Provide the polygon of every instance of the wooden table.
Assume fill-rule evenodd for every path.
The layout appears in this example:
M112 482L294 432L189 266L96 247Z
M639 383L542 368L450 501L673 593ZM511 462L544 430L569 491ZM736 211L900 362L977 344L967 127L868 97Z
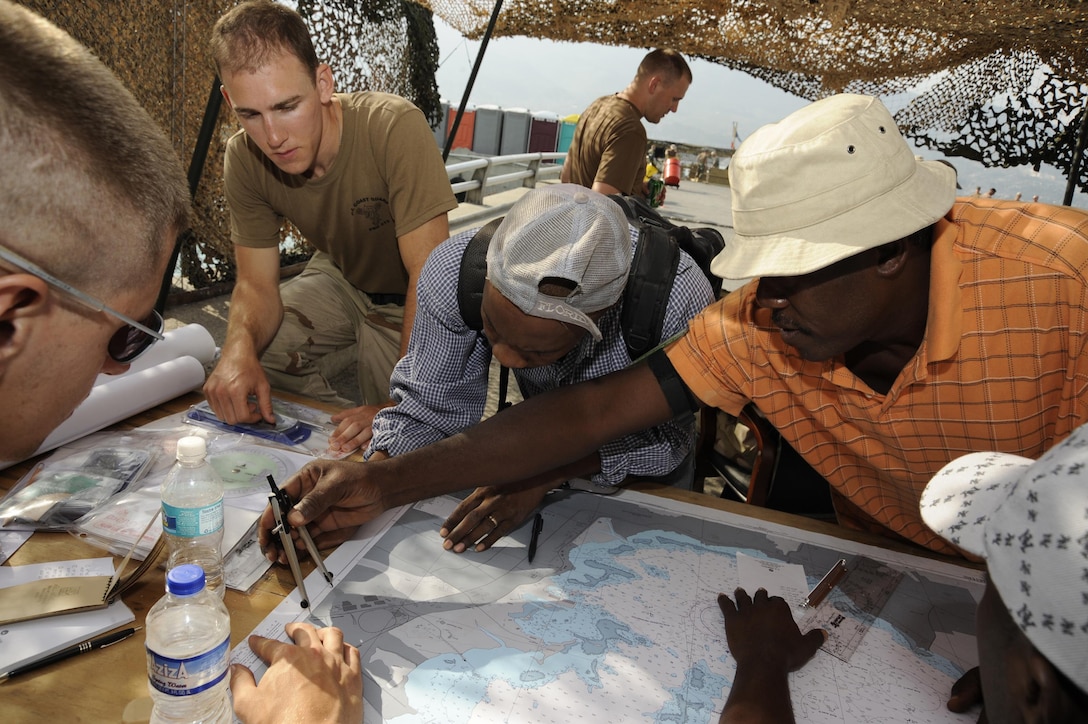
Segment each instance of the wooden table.
M7 722L120 722L128 701L148 697L143 631L128 639L104 649L77 656L0 684L0 720ZM242 641L296 585L288 567L273 566L247 594L228 589L224 598L231 615L232 647ZM6 563L14 565L100 557L109 554L66 533L37 532ZM165 592L165 572L158 566L147 572L122 598L135 615L135 626L142 626L149 609ZM114 428L129 429L187 409L204 398L198 393L190 393L127 420ZM0 472L0 490L6 492L38 459L34 459ZM326 407L314 401L290 397L277 392L277 396L319 408ZM302 564L307 575L314 567L307 558Z
M147 697L143 631L134 636L108 648L68 659L0 685L0 719L6 722L119 722L128 702ZM947 560L939 555L866 533L844 529L836 525L728 501L707 495L641 482L633 486L636 490L820 533L918 555ZM296 586L288 568L274 565L247 595L228 589L224 598L231 615L232 647L240 643ZM101 557L104 552L66 533L38 532L9 559L9 564L20 565L60 560ZM123 598L136 617L135 625L142 626L148 609L163 595L165 583L164 571L157 567L146 574ZM194 392L127 420L119 429L135 427L188 408L203 398ZM35 461L28 461L0 473L0 490L6 492ZM303 572L308 574L314 566L306 559ZM313 401L297 400L312 407L322 407Z

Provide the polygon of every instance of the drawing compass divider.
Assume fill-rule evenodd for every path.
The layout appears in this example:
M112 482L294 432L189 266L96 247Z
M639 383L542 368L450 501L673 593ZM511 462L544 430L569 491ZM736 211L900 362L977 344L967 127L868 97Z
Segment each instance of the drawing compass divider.
M798 625L803 632L819 627L828 632L828 639L821 648L842 661L847 662L859 646L865 634L876 620L902 578L902 572L888 565L863 556L857 556L848 563L848 572L831 593L819 605L804 616Z
M277 486L272 475L268 475L267 480L271 488L268 498L276 523L272 532L278 534L301 597L300 605L304 608L309 608L309 598L307 594L296 550L291 535L292 526L287 521L287 515L292 505L288 494ZM326 580L331 584L334 576L324 566L323 560L305 525L296 528L317 568Z

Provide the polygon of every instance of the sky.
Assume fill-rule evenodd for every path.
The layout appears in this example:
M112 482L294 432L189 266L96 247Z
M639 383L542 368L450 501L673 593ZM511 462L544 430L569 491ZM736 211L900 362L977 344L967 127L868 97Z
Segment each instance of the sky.
M561 116L579 113L595 98L624 89L647 50L641 49L515 37L491 38L469 99L469 105L485 105L553 112ZM759 126L779 120L808 102L746 74L702 60L691 59L693 82L677 113L667 115L658 125L646 124L649 139L729 148L735 123L740 141ZM1062 203L1066 181L1059 170L1045 166L1037 174L1027 165L1011 169L988 169L976 162L949 156L958 171L963 194L972 194L975 187L996 188L998 198L1013 198L1018 191L1026 201L1037 193L1043 202ZM436 77L441 97L455 107L461 100L481 41L467 40L437 16L433 17L440 51L440 65ZM1088 195L1077 192L1072 203L1081 208L1088 207ZM915 149L916 153L932 160L942 155L927 149Z

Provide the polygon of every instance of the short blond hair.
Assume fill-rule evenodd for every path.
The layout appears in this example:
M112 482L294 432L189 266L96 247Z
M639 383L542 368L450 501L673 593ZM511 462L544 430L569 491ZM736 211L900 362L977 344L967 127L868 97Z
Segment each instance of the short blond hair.
M116 76L82 45L47 20L7 0L0 0L0 156L5 160L0 166L0 242L69 282L88 291L117 291L120 284L146 282L148 270L156 268L179 232L187 228L190 200L178 158L164 133Z
M665 48L653 50L644 57L639 66L636 75L636 80L646 79L655 75L664 76L669 82L674 82L685 77L689 84L693 81L692 73L688 64L682 55L677 51Z
M213 28L210 40L210 52L220 78L224 72L255 71L272 57L286 50L296 57L314 78L319 64L310 33L301 15L290 8L270 0L249 0L234 7L218 19Z

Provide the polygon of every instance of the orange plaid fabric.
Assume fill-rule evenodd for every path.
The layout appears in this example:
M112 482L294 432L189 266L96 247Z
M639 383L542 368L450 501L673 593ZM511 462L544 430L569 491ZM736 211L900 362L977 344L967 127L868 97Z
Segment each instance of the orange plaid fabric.
M928 321L923 343L886 395L875 393L838 360L806 362L782 341L767 312L755 305L755 281L736 291L692 319L688 334L668 347L668 356L692 392L705 403L735 414L751 399L784 437L832 486L841 523L875 524L943 554L956 552L923 524L919 511L920 493L934 473L950 460L969 452L993 450L1037 458L1088 419L1088 356L1083 354L1088 330L1088 213L1066 207L959 198L947 216L937 223L933 249Z

